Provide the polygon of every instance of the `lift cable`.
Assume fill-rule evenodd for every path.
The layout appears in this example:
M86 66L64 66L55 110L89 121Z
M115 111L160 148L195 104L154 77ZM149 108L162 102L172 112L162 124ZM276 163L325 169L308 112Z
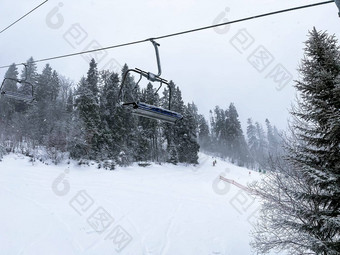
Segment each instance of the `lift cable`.
M43 5L47 2L49 1L47 0L43 2L27 13L20 18L15 21L8 26L2 30L1 29L0 34L2 33L11 27L24 18L37 9Z
M326 1L307 5L290 8L258 15L244 18L240 19L212 25L183 31L169 34L151 38L120 44L86 51L84 51L68 54L35 60L29 63L35 63L48 61L58 59L81 55L101 51L107 50L115 48L123 47L131 45L138 44L151 41L150 39L154 40L158 40L182 35L196 32L213 28L228 25L264 17L298 10L303 9L314 7L327 4L334 3L334 0ZM0 69L10 67L10 64L5 66L0 66ZM22 64L13 64L16 66Z

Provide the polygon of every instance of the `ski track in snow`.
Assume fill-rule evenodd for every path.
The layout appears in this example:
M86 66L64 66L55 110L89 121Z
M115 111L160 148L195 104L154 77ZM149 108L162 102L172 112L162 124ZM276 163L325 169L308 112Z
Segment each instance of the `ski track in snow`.
M58 166L44 164L37 162L32 165L27 157L13 154L6 156L0 164L0 201L3 208L0 212L0 235L6 238L0 240L0 254L13 255L37 255L48 254L93 255L97 254L106 255L122 254L141 255L203 255L252 254L249 246L251 225L248 221L251 212L239 212L245 205L246 194L242 195L242 201L237 198L241 190L233 185L226 195L216 194L212 186L215 179L219 177L221 172L226 172L227 177L243 185L261 178L258 173L236 166L218 159L217 166L212 166L213 157L200 153L199 166L175 166L167 164L161 165L154 164L145 168L134 165L112 171L98 170L95 165L87 166L79 166L73 161L70 165L62 164ZM97 232L89 223L92 212L101 206L115 221L101 233ZM79 215L70 205L70 201L82 189L93 199L94 203L90 210ZM124 249L107 237L115 229L126 231L131 238ZM70 186L68 194L57 196L52 189L52 184L63 173ZM241 204L235 206L235 201Z

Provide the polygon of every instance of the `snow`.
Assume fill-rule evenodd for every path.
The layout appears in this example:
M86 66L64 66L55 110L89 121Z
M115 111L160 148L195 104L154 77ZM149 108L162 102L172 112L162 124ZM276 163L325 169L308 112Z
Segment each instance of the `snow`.
M252 254L250 246L250 232L260 205L248 193L233 185L219 181L219 176L222 175L243 185L261 178L260 174L231 164L218 159L215 167L212 166L213 158L200 152L200 164L196 166L175 165L165 164L161 165L153 164L147 167L139 167L135 165L110 171L98 169L96 163L89 166L80 166L73 161L55 166L37 162L31 163L27 157L15 154L6 155L0 165L0 199L2 210L0 210L0 254L42 255L65 254L100 255L110 254L157 255L161 254L198 255Z

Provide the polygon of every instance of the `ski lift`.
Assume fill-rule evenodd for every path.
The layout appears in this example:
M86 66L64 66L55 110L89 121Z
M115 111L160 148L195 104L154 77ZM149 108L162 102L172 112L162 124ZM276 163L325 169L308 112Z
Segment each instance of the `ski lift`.
M135 89L143 77L147 78L150 82L159 82L160 84L159 88L155 92L156 94L165 83L169 87L169 102L168 109L166 109L156 106L134 100L134 98L132 102L125 102L121 105L126 106L132 109L132 114L143 117L162 121L173 124L184 117L181 114L171 110L171 101L172 93L170 83L166 80L160 77L161 75L161 68L158 48L159 44L152 39L149 39L153 45L155 49L156 56L158 69L158 75L150 72L146 72L142 70L137 68L133 69L128 69L124 75L120 89L119 94L119 100L121 99L122 91L125 84L125 81L129 72L134 72L139 74L140 78L136 84Z
M27 66L26 64L22 64L25 66L26 72L26 78L23 80L16 79L12 78L4 78L0 88L0 95L3 96L17 100L22 101L26 103L32 103L34 100L34 90L33 85L29 82L27 80ZM6 80L15 81L15 82L20 84L23 86L28 85L30 88L30 94L28 94L20 93L8 90L6 90L4 85Z

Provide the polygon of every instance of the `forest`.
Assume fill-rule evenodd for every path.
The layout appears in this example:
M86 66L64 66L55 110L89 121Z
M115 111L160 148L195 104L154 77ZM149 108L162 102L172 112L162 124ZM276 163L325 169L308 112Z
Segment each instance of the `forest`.
M1 138L0 142L2 153L18 151L39 159L39 151L46 150L48 158L56 164L68 157L79 160L82 164L88 160L102 161L105 168L114 169L116 165L125 166L135 162L144 162L197 164L199 150L227 159L238 165L265 171L269 157L278 157L282 152L282 133L266 119L264 129L260 123L248 119L246 132L243 132L236 107L232 102L226 110L217 105L210 113L209 120L199 112L194 102L184 104L181 91L171 80L171 108L185 117L174 125L131 115L131 110L121 106L122 99L118 96L121 84L121 78L129 68L125 65L120 74L104 70L98 70L95 60L91 60L87 73L76 84L46 64L41 73L38 73L34 58L29 58L20 74L17 66L13 64L8 69L5 75L4 90L26 95L31 95L31 87L27 84L32 84L34 89L34 102L28 103L1 96L0 105L0 126ZM169 89L164 89L160 97L152 83L143 88L136 84L134 77L128 74L122 93L127 100L136 100L165 108L169 103Z

